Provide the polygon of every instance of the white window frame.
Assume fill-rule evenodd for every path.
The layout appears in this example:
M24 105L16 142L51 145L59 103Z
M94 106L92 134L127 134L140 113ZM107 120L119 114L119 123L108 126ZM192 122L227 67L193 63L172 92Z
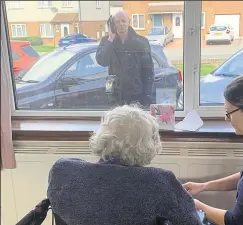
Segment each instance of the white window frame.
M37 7L41 9L47 8L51 8L52 6L52 1L37 1Z
M42 38L53 38L54 37L53 28L52 24L40 24L40 34ZM49 29L50 27L51 35L47 35L47 28L46 30L47 26L50 26ZM44 32L44 36L43 34Z
M176 111L176 117L183 117L193 110L197 111L201 117L224 117L224 110L223 106L200 106L199 97L200 72L201 56L201 34L200 36L201 28L201 10L202 6L200 1L185 1L184 12L185 10L184 17L184 62L184 111ZM67 116L67 111L36 111L16 110L15 105L13 87L11 87L12 99L12 116L38 117L49 116L60 117ZM3 57L4 65L9 65L1 69L2 73L9 77L9 82L12 82L10 67L9 55L7 41L8 35L8 31L6 30L6 26L4 26L4 22L1 21L4 30L2 40L2 50L5 57ZM68 111L68 114L70 117L75 116L87 116L92 117L103 116L106 111Z
M101 9L101 1L96 1L96 9Z
M16 9L24 9L24 1L6 1L7 10Z
M201 29L205 29L205 24L206 26L205 22L206 24L206 14L207 13L203 12L200 14L203 15L203 21L201 21L202 27L201 25Z
M132 26L134 30L145 30L145 25L146 27L145 22L145 14L132 14ZM139 18L139 16L144 16L144 27L140 27ZM138 27L134 27L134 18L133 20L134 16L137 16L138 22Z
M62 1L62 6L63 8L67 8L74 7L72 5L72 1Z
M12 38L25 37L27 37L27 28L26 24L11 24L12 36ZM13 29L14 30L15 29L15 33L17 34L17 26L20 26L21 28L21 30L23 25L25 27L25 34L21 35L23 36L14 35ZM23 30L22 31L22 33L24 33ZM14 28L12 27L16 27Z

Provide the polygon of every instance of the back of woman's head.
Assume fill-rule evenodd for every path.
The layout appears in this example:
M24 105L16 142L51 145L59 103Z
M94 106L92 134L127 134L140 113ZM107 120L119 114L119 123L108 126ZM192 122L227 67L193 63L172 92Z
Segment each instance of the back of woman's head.
M124 106L116 108L110 111L102 118L101 125L100 129L91 137L90 142L90 147L94 154L99 156L104 159L107 157L119 157L122 161L124 163L128 165L138 165L142 166L150 164L152 160L161 149L161 145L159 133L159 126L155 118L148 113L144 111L137 106L132 106L124 105Z
M242 75L233 80L226 88L224 94L225 99L230 103L235 106L243 110L243 75Z

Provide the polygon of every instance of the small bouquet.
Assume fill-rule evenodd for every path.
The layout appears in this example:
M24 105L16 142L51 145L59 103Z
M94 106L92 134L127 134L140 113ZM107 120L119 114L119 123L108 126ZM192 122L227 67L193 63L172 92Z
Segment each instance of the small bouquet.
M152 104L151 106L150 104L150 108L151 114L152 116L156 117L157 120L159 124L161 129L168 130L174 130L175 126L175 108L173 105L157 104Z

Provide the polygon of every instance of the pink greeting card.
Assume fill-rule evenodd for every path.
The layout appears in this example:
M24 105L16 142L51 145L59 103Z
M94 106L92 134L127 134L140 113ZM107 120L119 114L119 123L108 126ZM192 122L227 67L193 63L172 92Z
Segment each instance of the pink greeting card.
M151 114L152 116L156 117L157 120L159 124L161 129L170 130L174 130L175 124L175 109L174 105L156 104L152 104L151 106L150 104L150 108Z

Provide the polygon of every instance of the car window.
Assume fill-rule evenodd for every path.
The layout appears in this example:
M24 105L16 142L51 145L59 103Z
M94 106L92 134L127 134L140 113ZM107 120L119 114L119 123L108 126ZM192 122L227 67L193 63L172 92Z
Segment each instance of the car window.
M153 27L155 28L151 28L148 34L148 36L159 35L164 35L165 29L163 28L157 28Z
M243 51L240 52L232 57L221 66L214 72L214 75L219 76L225 75L226 76L238 76L243 74Z
M34 57L39 57L38 53L30 46L24 46L20 48L28 55Z
M21 56L17 53L12 51L12 60L18 60L20 57Z
M158 62L153 56L152 58L154 66L154 69L156 69L160 67Z
M96 53L97 52L93 52L84 56L73 64L72 65L67 71L66 69L65 76L79 77L82 78L100 73L106 72L108 70L107 67L100 66L97 62L95 57Z
M65 63L73 57L75 56L76 52L73 51L63 50L58 49L58 50L52 52L41 57L31 68L24 76L22 80L26 81L30 80L41 81L45 80L48 77L54 72L60 68Z
M214 26L210 28L210 31L223 31L227 29L227 27L225 26Z

